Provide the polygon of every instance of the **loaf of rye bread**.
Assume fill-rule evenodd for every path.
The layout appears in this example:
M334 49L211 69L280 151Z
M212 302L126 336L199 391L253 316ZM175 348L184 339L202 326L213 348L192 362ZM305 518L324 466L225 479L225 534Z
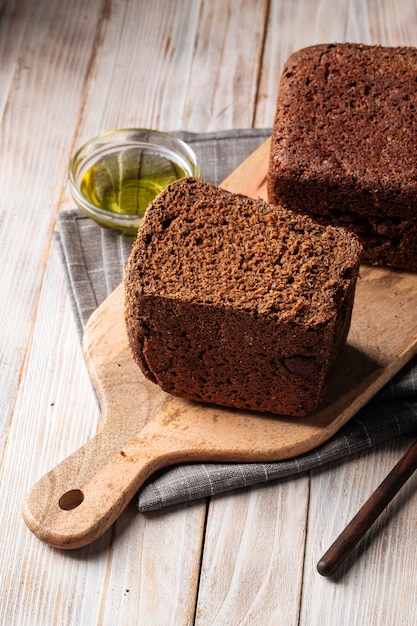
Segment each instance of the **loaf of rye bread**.
M353 44L314 45L294 53L286 63L282 74L273 129L268 178L268 200L299 212L306 212L322 223L346 226L358 235L364 247L363 260L368 263L417 271L417 49L409 47L394 48Z
M321 400L330 369L346 338L350 322L361 249L358 239L345 229L320 226L311 219L242 195L237 195L197 179L185 178L170 185L149 205L128 262L125 275L125 317L129 342L135 359L145 375L168 393L192 400L277 414L306 415L316 410Z

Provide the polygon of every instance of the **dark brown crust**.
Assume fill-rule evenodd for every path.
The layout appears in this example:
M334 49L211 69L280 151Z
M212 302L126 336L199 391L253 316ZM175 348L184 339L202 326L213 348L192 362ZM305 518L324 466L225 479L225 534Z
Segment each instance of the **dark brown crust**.
M312 220L243 196L235 195L196 179L185 179L171 185L149 206L127 265L125 279L127 332L134 357L147 377L169 393L194 400L279 414L304 415L314 411L321 400L331 365L345 341L349 326L361 247L356 238L343 229L319 226ZM281 254L281 265L272 266L278 250Z
M355 44L331 44L313 46L294 53L287 62L282 74L273 131L268 178L268 197L270 202L281 204L295 211L307 213L318 221L347 227L358 235L364 246L363 260L372 264L385 265L417 271L416 237L417 233L417 161L415 157L417 146L417 49L409 47L390 48Z

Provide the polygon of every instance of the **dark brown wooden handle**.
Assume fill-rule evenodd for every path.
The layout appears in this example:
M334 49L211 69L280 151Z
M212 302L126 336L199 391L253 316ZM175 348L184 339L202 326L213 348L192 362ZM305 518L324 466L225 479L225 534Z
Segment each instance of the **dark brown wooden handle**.
M318 572L324 576L331 576L344 561L367 531L400 489L417 468L417 440L408 450L366 502L318 562L317 567Z

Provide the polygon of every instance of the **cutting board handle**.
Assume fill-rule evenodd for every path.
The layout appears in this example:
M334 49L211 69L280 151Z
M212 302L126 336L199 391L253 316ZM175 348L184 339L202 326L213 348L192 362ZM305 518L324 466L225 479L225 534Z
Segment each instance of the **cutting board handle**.
M103 466L97 470L85 484L80 484L79 476L85 475L84 468L94 464L94 452L106 444L105 435L99 434L41 478L33 487L23 503L23 517L28 527L37 537L51 546L63 549L71 549L84 547L100 537L115 521L150 475L156 470L187 457L187 441L168 432L166 437L161 435L160 422L157 426L157 421L148 424L141 432L122 448ZM160 420L168 415L163 411Z

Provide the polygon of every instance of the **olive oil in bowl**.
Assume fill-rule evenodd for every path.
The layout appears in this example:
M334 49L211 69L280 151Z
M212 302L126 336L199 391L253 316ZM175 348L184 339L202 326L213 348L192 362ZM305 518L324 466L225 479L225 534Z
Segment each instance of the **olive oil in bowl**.
M105 156L85 172L80 183L80 192L95 206L112 213L143 216L148 205L166 186L178 179L188 175L187 171L169 157L140 148L132 148L120 153L115 153Z
M77 152L72 161L70 169L70 186L73 197L81 210L102 225L114 227L131 235L135 235L148 205L166 186L180 178L200 175L200 167L194 152L183 142L168 134L142 129L128 129L105 134L88 142Z

